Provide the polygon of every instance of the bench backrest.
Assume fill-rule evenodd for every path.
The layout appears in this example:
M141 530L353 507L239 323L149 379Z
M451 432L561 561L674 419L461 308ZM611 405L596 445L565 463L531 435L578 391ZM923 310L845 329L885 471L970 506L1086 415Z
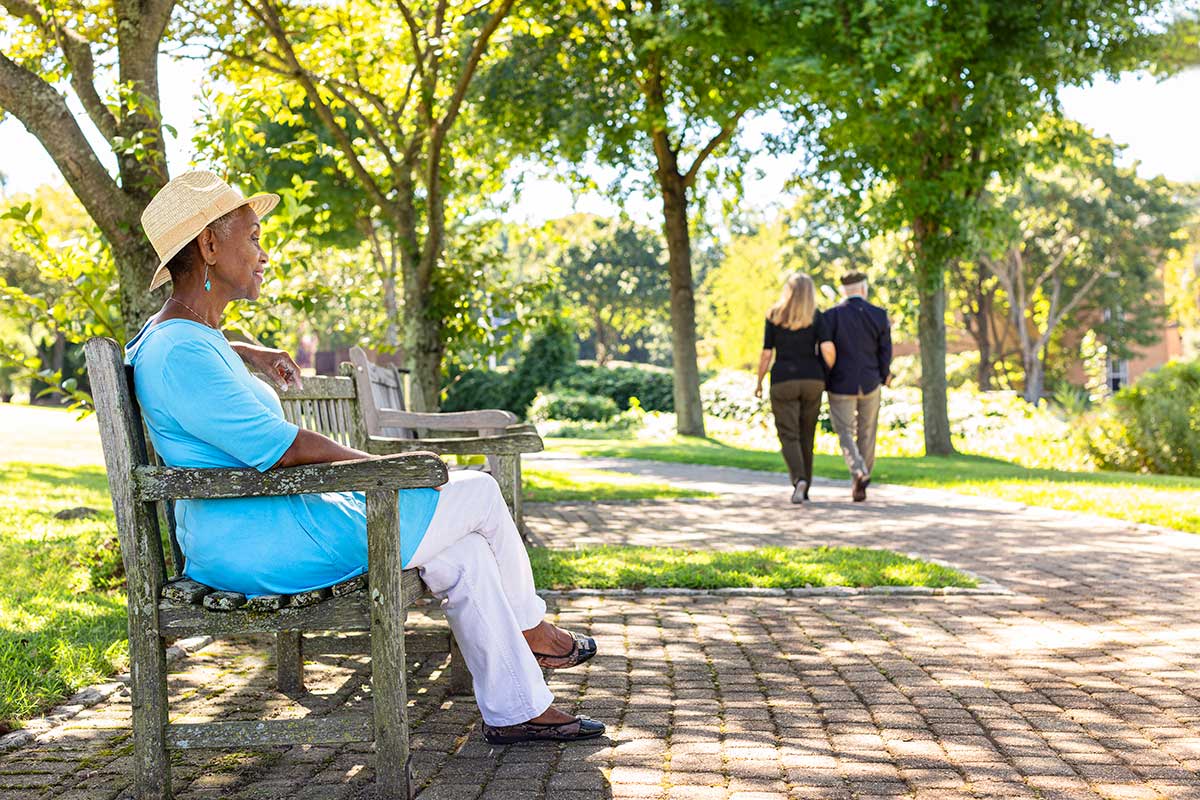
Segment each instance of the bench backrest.
M394 366L372 362L364 349L357 346L350 349L351 367L361 393L365 394L368 386L374 403L362 403L363 422L369 435L408 439L416 438L417 432L411 428L382 426L378 418L377 409L406 410L401 373Z
M153 505L133 500L132 475L134 466L160 463L149 443L135 393L132 367L125 365L121 348L114 340L95 337L85 345L85 353L117 521L118 534L127 575L143 574L152 583L156 597L165 575L165 561L159 517ZM366 437L354 379L344 376L305 376L302 388L279 392L285 418L298 425L330 437L344 445L364 449ZM174 575L181 575L184 567L182 552L176 536L173 502L164 500L159 510L166 525Z
M165 575L165 563L159 519L154 503L139 501L134 492L133 472L135 467L150 464L151 459L141 415L133 389L133 371L123 363L122 350L114 340L94 337L86 343L84 350L105 460L120 546L127 579L129 602L147 608L156 606Z
M364 449L366 435L354 380L347 376L307 376L302 379L303 386L299 390L293 387L283 392L277 389L286 419L302 427L329 437L344 445Z

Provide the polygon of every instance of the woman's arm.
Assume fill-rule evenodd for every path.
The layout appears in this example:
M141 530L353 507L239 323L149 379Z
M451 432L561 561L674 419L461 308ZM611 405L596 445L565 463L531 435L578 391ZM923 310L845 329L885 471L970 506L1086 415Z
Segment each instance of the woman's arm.
M774 352L772 349L765 349L761 352L757 375L757 383L754 396L760 398L762 397L763 385L763 380L770 367Z
M244 342L229 342L230 346L246 364L271 378L282 391L292 386L301 389L301 370L287 351L268 348Z
M301 428L293 442L271 469L317 463L323 463L368 458L372 458L370 454L344 446L321 434Z
M820 343L820 350L823 358L828 368L832 369L836 361L836 348L833 342L829 341L824 341Z

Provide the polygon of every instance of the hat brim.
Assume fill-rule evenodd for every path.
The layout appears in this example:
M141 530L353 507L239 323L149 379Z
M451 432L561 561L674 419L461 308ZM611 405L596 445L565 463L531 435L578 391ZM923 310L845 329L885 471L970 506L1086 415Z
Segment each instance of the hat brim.
M187 238L180 244L163 255L160 262L153 275L149 290L153 291L171 281L171 276L166 267L170 260L192 241L213 220L209 220L193 235ZM264 193L251 196L214 219L246 206L252 209L260 220L270 213L277 205L280 199L279 195L274 193Z

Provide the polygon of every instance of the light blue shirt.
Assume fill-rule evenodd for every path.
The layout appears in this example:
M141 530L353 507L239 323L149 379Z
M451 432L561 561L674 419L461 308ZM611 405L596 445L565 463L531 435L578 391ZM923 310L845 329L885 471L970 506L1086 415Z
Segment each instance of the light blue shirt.
M136 395L154 448L167 466L197 468L253 468L264 472L277 463L296 438L299 427L285 420L278 396L264 381L252 375L220 332L190 320L173 319L151 326L149 322L126 346L126 359L134 367ZM276 593L289 594L326 587L367 571L365 495L345 492L272 497L176 501L177 538L185 556L185 575L208 586L253 596ZM401 564L408 565L436 510L439 494L435 489L400 490Z

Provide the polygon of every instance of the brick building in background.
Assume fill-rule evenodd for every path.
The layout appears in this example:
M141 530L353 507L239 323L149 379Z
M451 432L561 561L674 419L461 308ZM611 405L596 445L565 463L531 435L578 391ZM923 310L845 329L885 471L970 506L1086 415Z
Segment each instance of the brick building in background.
M1110 394L1134 382L1141 376L1173 360L1188 356L1183 330L1179 323L1168 318L1161 324L1156 341L1149 345L1131 348L1135 354L1129 359L1120 359L1109 355L1105 365L1105 386ZM1055 351L1059 369L1064 366L1063 362L1072 352L1075 356L1065 363L1065 376L1070 384L1084 387L1088 382L1083 356L1079 355L1080 345L1089 328L1072 330L1068 328L1064 332L1061 348ZM1020 360L1017 333L1007 315L997 314L991 323L993 358L1007 356ZM977 349L977 345L960 318L947 329L947 354L974 353ZM919 357L919 344L914 340L898 338L894 345L894 355Z

